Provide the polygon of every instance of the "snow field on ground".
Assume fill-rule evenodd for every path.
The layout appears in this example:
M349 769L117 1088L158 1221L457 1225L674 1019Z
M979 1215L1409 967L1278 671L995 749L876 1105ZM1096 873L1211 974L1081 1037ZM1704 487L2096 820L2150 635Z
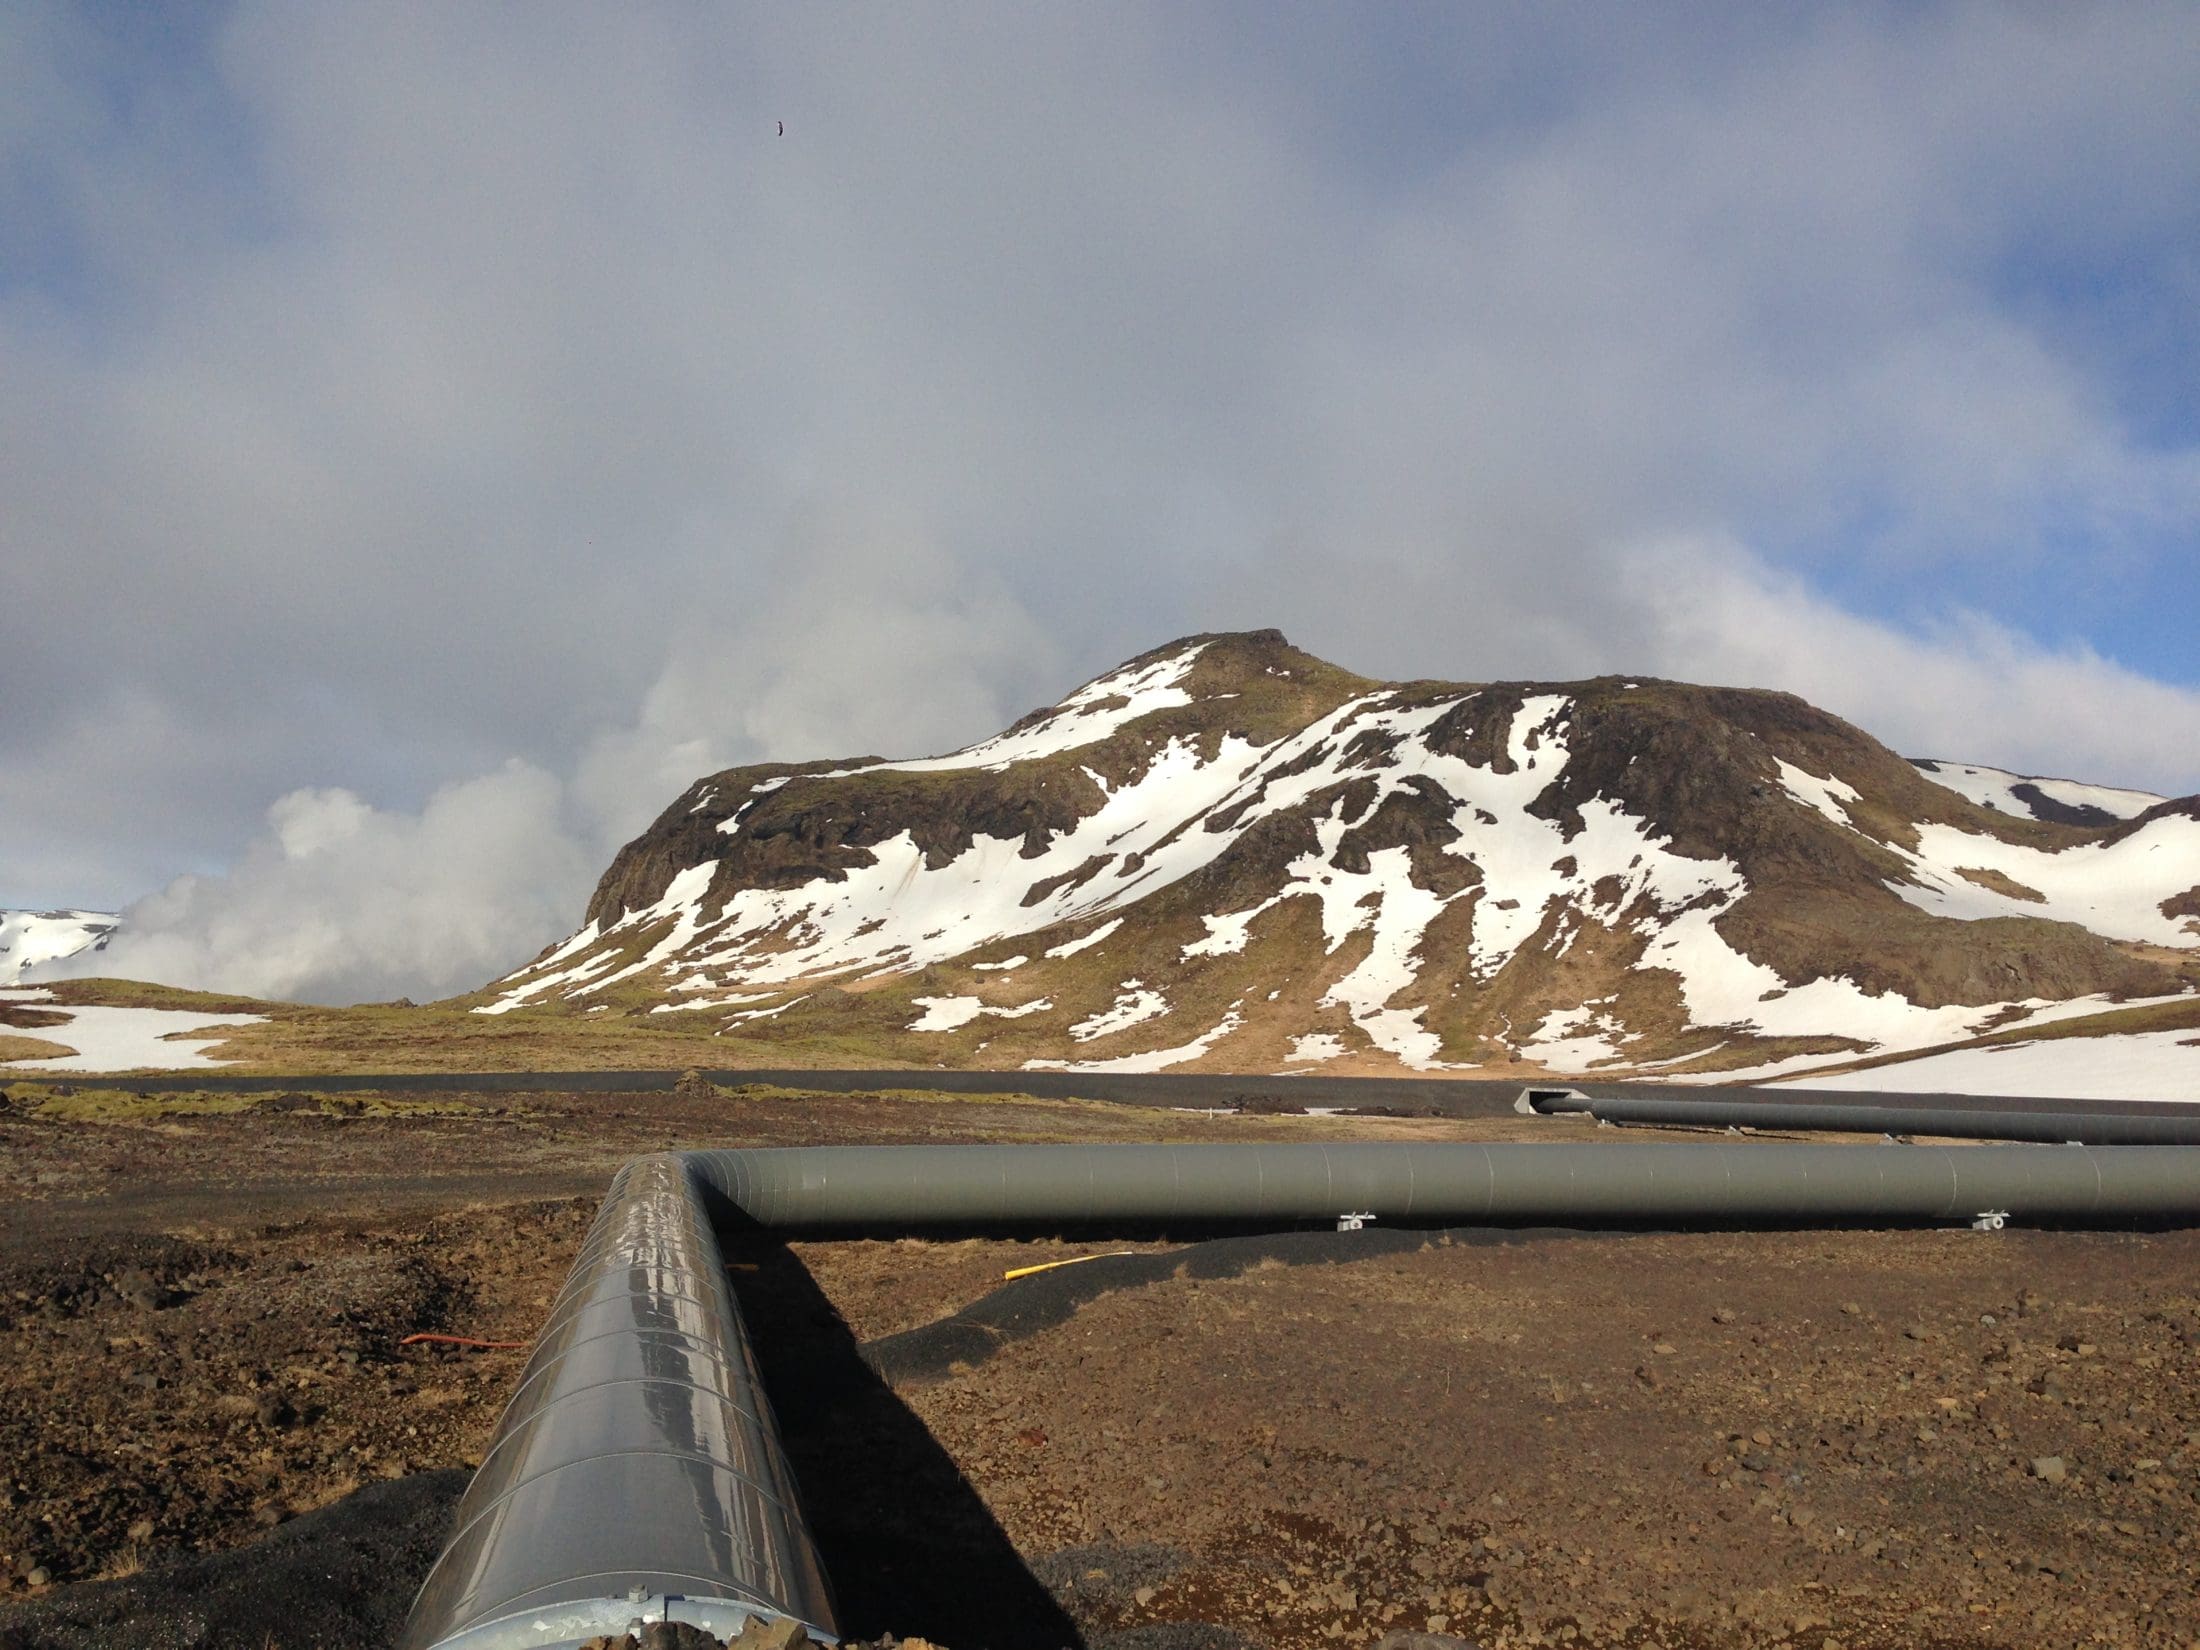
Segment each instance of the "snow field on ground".
M1681 1073L1662 1080L1692 1082L1713 1074L1722 1082L1779 1082L1821 1068L1844 1065L1874 1054L1904 1052L1964 1041L1993 1032L2033 1029L2060 1021L2116 1010L2148 1007L2191 1000L2182 994L2119 1001L2105 993L2069 1000L2029 999L2019 1002L1928 1010L1909 1005L1916 1018L1898 1029L1879 1046L1861 1051L1798 1055L1752 1067L1726 1069L1704 1074ZM1658 1063L1663 1066L1682 1064L1716 1051L1708 1048L1695 1056Z
M209 1058L202 1047L222 1040L213 1030L265 1022L266 1016L250 1014L215 1014L204 1011L52 1004L52 1011L70 1016L67 1023L24 1033L75 1050L73 1055L0 1063L0 1071L115 1072L137 1069L179 1070L231 1064ZM51 1003L49 991L0 991L0 1001ZM169 1041L204 1031L209 1034L189 1041Z

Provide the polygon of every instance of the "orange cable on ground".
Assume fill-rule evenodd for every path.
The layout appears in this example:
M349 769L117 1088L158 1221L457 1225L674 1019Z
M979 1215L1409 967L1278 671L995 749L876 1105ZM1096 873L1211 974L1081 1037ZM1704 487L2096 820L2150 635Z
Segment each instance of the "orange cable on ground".
M497 1341L434 1333L416 1333L401 1338L397 1344L403 1346L421 1343L441 1343L481 1349L525 1349L532 1343L527 1341Z

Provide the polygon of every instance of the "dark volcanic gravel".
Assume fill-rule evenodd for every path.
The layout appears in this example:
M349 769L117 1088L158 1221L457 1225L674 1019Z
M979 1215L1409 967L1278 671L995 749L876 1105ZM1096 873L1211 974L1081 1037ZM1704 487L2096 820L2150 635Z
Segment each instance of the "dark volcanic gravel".
M1485 1645L1930 1650L2089 1644L2191 1650L2200 1628L2200 1233L1399 1234L1243 1238L1175 1253L1153 1243L884 1241L752 1246L735 1276L851 1636L913 1635L960 1650L1370 1649L1389 1634L1435 1634ZM664 1095L482 1103L477 1114L345 1122L309 1112L91 1125L0 1117L0 1172L23 1193L0 1217L0 1646L185 1645L254 1650L386 1644L525 1355L398 1344L416 1330L521 1340L540 1322L617 1157L673 1141L1009 1138L1088 1125L1016 1107ZM1198 1124L1203 1139L1254 1129L1457 1130L1462 1124L1227 1118ZM1119 1247L1141 1252L1004 1286L1005 1269Z

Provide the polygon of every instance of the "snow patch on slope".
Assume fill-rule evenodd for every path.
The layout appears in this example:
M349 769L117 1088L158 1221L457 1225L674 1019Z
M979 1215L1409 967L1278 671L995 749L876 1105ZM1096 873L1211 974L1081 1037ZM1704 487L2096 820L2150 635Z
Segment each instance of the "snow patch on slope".
M870 863L790 889L746 889L710 902L711 864L683 873L659 902L512 975L491 1013L557 994L579 998L653 968L667 991L697 990L715 978L744 990L903 974L1029 934L1097 923L1042 956L1061 960L1098 945L1120 929L1126 908L1208 866L1262 823L1288 813L1306 820L1316 841L1246 908L1200 914L1204 934L1178 947L1179 963L1245 954L1259 916L1295 900L1314 900L1330 964L1319 1005L1341 1010L1359 1039L1410 1069L1443 1069L1441 1037L1425 1023L1440 984L1421 979L1439 963L1486 982L1526 953L1561 959L1589 932L1614 929L1644 947L1637 967L1671 974L1689 1024L1720 1039L1842 1037L1850 1047L1768 1063L1766 1075L1967 1039L2007 1017L2010 1004L1929 1009L1838 976L1791 986L1727 942L1715 924L1750 890L1733 860L1692 858L1610 796L1590 796L1560 820L1531 811L1572 761L1573 702L1562 693L1527 696L1502 730L1502 757L1485 766L1438 750L1437 725L1486 690L1464 690L1428 700L1381 688L1264 748L1231 734L1210 745L1180 736L1144 754L1145 769L1117 783L1086 770L1103 797L1097 811L1043 840L977 835L952 860L932 864L907 830L869 849ZM1943 826L1923 826L1902 897L1944 916L2048 915L2115 937L2192 947L2200 931L2160 914L2162 900L2200 883L2200 822L2170 816L2120 843L2046 852ZM1187 697L1181 685L1198 648L1103 678L1023 728L953 756L880 768L993 768L1069 750ZM1617 1068L1644 1036L1590 1004L1546 1018L1518 1047L1555 1071ZM1401 792L1441 811L1453 835L1350 855L1344 839ZM1070 1028L1078 1043L1127 1032L1171 1011L1160 987L1129 980L1114 1004ZM1856 788L1779 760L1779 781L1791 798L1847 831ZM1239 1022L1231 1018L1193 1043L1065 1069L1156 1070L1197 1058ZM912 1030L946 1031L993 1013L976 997L927 997ZM1441 853L1469 864L1465 877L1417 879L1414 860ZM1352 1032L1297 1042L1293 1060L1337 1058ZM1958 875L1963 869L2011 880L2018 892L1994 892ZM1030 961L1020 953L973 968L1005 972ZM1434 955L1431 932L1456 934ZM1653 1062L1684 1066L1703 1052Z
M474 1009L477 1014L500 1015L564 985L567 998L592 993L674 959L695 937L701 922L701 906L719 862L711 859L678 873L655 904L626 914L601 933L594 921L547 957L510 977L523 982L494 1002ZM669 918L674 926L640 958L608 974L618 960L616 951L602 951L569 969L543 973L587 944L629 930L641 930ZM690 988L676 981L673 989Z
M1085 1042L1109 1035L1170 1013L1170 1005L1160 993L1145 987L1141 980L1132 979L1123 982L1123 989L1110 1007L1070 1027L1070 1034L1074 1041Z
M1299 1036L1294 1041L1286 1059L1287 1064L1319 1063L1341 1058L1346 1051L1340 1039L1332 1033L1313 1033Z
M2200 945L2200 934L2160 910L2164 902L2200 883L2200 820L2173 814L2153 820L2120 841L2086 843L2053 851L2023 846L1940 824L1920 824L1918 852L1906 855L1916 882L1893 884L1895 893L1932 914L1968 920L2017 915L2071 922L2110 938L2187 949ZM2041 897L2036 900L1982 885L1960 873L1966 869L1996 874Z
M2200 1103L2200 1029L2111 1034L1992 1045L1935 1054L1852 1073L1812 1078L1789 1086L1807 1089L2019 1096L2065 1099L2117 1099Z
M1579 1074L1598 1066L1614 1064L1624 1058L1619 1043L1625 1031L1610 1015L1601 1011L1602 1005L1594 1003L1548 1013L1519 1051L1556 1073Z
M1698 1082L1702 1075L1714 1075L1723 1083L1778 1082L1826 1067L1843 1066L1876 1054L1898 1053L1963 1042L1989 1033L2035 1029L2055 1022L2104 1012L2190 1001L2186 994L2118 1000L2107 993L2060 1001L2034 998L2010 1003L1929 1009L1909 1005L1911 1019L1895 1020L1907 999L1870 997L1890 1018L1881 1025L1889 1034L1876 1046L1853 1052L1826 1052L1793 1056L1751 1067L1723 1069L1711 1074L1678 1074L1665 1081ZM1706 1049L1689 1058L1699 1059L1714 1051ZM1853 983L1844 979L1838 983L1853 990Z
M612 957L606 952L567 969L558 969L556 965L584 951L602 936L599 924L592 920L549 954L515 972L509 979L523 982L491 1004L476 1008L473 1012L491 1015L506 1013L562 984L575 984L612 965Z
M1102 943L1122 926L1122 918L1113 918L1083 936L1048 949L1043 955L1050 959L1066 958Z
M1836 777L1821 778L1775 757L1781 783L1791 797L1816 811L1833 823L1847 829L1855 828L1843 804L1862 800L1859 792Z
M2025 776L1990 767L1925 759L1910 759L1926 778L1982 806L2022 818L2044 817L2032 797L2019 794L2020 786L2074 810L2096 809L2120 822L2134 818L2166 799L2148 792L2099 786L2061 779Z
M1128 667L1093 681L1028 723L955 753L935 758L895 761L836 771L826 777L881 771L930 772L975 769L999 770L1012 763L1057 755L1105 739L1137 719L1157 711L1189 705L1194 699L1180 685L1208 644L1203 643L1143 666Z
M942 1032L954 1030L982 1016L1014 1019L1045 1011L1053 1006L1050 999L1043 998L1015 1007L994 1007L973 996L915 997L912 1004L926 1011L906 1028L915 1032Z
M1202 813L1254 761L1255 747L1231 737L1212 762L1203 762L1191 741L1173 740L1156 753L1143 776L1111 792L1097 811L1053 839L1037 857L1025 857L1023 839L979 836L951 863L934 870L907 831L873 848L873 865L851 870L838 882L815 882L793 890L741 890L702 926L709 940L696 965L735 970L747 981L779 983L821 973L911 970L953 958L982 945L1097 913L1150 881L1171 881L1219 851L1220 844L1189 832L1165 849L1156 845L1186 816ZM1034 884L1067 875L1108 851L1124 859L1144 851L1149 874L1062 884L1043 900L1022 903Z
M1110 1059L1076 1062L1041 1060L1026 1061L1022 1069L1107 1073L1137 1073L1158 1071L1197 1060L1243 1023L1234 1005L1221 1022L1191 1042L1172 1048L1148 1051Z

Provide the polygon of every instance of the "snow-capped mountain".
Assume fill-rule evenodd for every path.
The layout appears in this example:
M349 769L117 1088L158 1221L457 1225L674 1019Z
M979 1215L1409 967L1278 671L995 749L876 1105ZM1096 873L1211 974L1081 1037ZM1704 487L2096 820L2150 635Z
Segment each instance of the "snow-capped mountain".
M20 981L29 969L39 964L64 959L86 951L103 949L117 928L119 919L112 913L72 910L50 911L0 910L0 987Z
M1614 678L1564 684L1384 684L1352 676L1261 632L1191 638L1138 658L986 742L943 758L756 766L703 778L613 862L578 932L472 1001L479 1012L681 1013L739 1041L830 1047L845 1061L1148 1070L1479 1069L1703 1076L1773 1075L1929 1047L2200 989L2200 798L2180 802L1902 757L1791 695Z

